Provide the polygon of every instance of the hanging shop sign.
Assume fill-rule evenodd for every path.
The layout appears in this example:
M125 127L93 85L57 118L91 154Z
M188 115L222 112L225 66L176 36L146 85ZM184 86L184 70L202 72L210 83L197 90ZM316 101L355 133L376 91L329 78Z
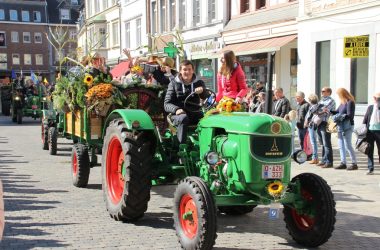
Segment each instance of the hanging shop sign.
M354 36L352 37L344 37L344 55L343 53L344 58L359 58L368 57L369 53L369 36Z

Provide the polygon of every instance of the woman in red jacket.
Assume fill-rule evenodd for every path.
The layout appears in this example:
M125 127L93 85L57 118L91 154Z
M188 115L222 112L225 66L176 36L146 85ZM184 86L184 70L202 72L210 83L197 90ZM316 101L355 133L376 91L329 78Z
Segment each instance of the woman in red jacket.
M218 103L224 96L235 99L236 102L240 103L245 96L248 90L246 83L246 78L243 70L239 63L237 62L236 57L233 51L227 50L222 54L221 61L222 65L218 73L217 79L218 89L216 100Z

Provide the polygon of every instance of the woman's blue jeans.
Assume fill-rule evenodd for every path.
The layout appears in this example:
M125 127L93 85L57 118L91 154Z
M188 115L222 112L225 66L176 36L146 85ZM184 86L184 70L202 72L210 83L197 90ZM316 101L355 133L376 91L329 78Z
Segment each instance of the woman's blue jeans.
M310 127L308 129L310 141L312 146L312 159L318 159L318 152L317 135L317 131L314 129Z
M352 164L357 164L357 161L355 152L352 146L352 140L353 126L351 126L351 128L345 131L338 132L338 144L339 146L341 163L346 164L346 152L347 150L349 154L352 161Z

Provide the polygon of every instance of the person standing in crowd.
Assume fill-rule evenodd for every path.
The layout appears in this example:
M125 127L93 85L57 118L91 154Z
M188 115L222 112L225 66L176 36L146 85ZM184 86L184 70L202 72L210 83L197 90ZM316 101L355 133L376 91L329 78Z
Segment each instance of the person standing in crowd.
M338 142L340 153L340 157L341 161L340 165L333 168L338 169L356 170L358 169L356 157L354 150L352 146L352 136L354 124L355 106L355 101L353 96L344 88L338 88L336 92L338 96L340 101L340 105L336 111L331 111L332 114L334 114L333 118L337 125L338 135ZM352 163L351 165L347 167L346 160L346 149L350 156Z
M363 124L367 124L366 125L368 129L367 136L367 142L371 145L370 148L368 155L368 171L365 173L368 175L373 175L374 173L374 147L375 141L377 146L379 159L379 164L380 162L380 92L379 92L374 95L374 104L369 106L368 107L365 115L363 120Z
M100 77L100 80L108 79L111 80L112 78L105 64L105 58L100 56L100 54L99 53L95 53L91 58L91 66L89 70L89 74L91 74L94 78L99 77Z
M290 110L290 103L288 99L284 96L282 88L276 88L274 91L275 98L276 100L274 104L274 109L272 114L275 116L278 116L284 118L286 114L288 114Z
M310 104L305 100L305 96L304 92L300 91L298 91L295 96L296 102L297 102L297 106L296 110L297 112L296 125L298 129L299 142L300 142L301 149L304 149L304 139L307 131L307 127L304 127L306 115L309 109Z
M265 103L266 93L264 92L260 92L257 96L257 102L254 106L252 110L250 109L251 112L260 113L264 113L265 111Z
M194 71L194 67L191 61L185 59L180 65L180 73L170 81L164 101L164 110L172 115L171 119L174 125L177 126L177 137L180 144L185 143L187 136L187 126L197 124L203 115L197 103L200 103L200 99L206 99L205 86L204 82L196 77ZM184 100L193 92L197 93L188 99L189 101L185 107Z
M318 103L318 96L314 94L310 94L308 98L309 104L310 102L309 108L305 117L305 123L304 127L308 129L308 130L310 141L312 148L312 157L311 161L308 162L311 164L319 164L318 155L317 132L317 130L316 132L317 126L312 122L312 118L315 113L318 109L319 104Z
M318 125L317 130L319 141L323 145L322 152L322 161L317 165L323 168L333 168L333 154L331 140L331 134L327 130L327 122L332 110L335 110L336 106L335 102L331 96L332 92L332 89L328 87L323 87L321 91L321 99L319 103L319 109L317 112L323 121Z
M241 103L242 99L245 97L248 90L246 83L246 78L243 70L241 66L237 61L236 57L233 51L227 49L223 54L220 60L222 64L218 73L217 78L218 91L216 97L216 101L219 102L224 96L235 99L236 102Z

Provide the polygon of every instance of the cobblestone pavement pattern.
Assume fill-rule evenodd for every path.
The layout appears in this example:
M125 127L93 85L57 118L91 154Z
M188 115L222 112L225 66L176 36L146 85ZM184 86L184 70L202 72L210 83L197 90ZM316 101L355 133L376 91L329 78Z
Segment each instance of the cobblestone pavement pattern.
M0 116L0 178L3 180L6 222L3 240L0 244L0 249L32 249L54 248L71 249L180 249L173 227L172 212L172 201L175 185L153 187L148 210L144 218L134 223L123 223L115 221L108 216L102 196L100 166L91 170L88 188L77 189L71 184L70 167L70 156L72 144L63 139L59 140L57 156L50 156L47 151L42 150L40 138L40 127L37 121L25 119L25 123L21 125L12 124L9 117ZM323 169L308 164L302 165L292 164L292 175L304 172L313 172L324 177L331 186L337 203L337 219L336 226L332 238L319 249L377 249L380 245L380 165L375 166L375 176L365 176L365 157L359 156L360 170L350 172L345 170ZM268 207L259 206L250 214L238 217L218 216L218 237L214 249L303 249L293 241L286 231L282 216L277 220L269 220L268 215ZM336 147L333 154L336 161L340 158Z

